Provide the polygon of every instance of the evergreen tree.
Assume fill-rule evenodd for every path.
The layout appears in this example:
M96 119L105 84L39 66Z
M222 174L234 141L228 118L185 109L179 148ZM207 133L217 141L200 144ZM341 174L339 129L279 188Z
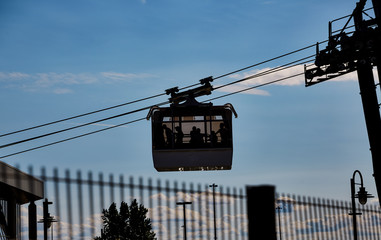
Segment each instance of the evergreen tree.
M135 198L129 207L127 203L122 202L120 207L120 211L118 213L115 202L111 204L108 210L104 209L102 212L103 227L101 231L101 236L96 237L95 240L152 240L156 239L155 234L152 230L151 220L145 216L148 211L141 203L139 206Z

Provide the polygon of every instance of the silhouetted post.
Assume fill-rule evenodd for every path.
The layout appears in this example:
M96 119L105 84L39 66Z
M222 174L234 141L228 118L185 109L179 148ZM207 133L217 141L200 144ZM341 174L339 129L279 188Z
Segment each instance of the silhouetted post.
M187 239L186 230L186 214L185 205L188 204L192 204L192 202L177 202L177 205L182 205L183 207L184 223L184 227L183 225L184 231L184 238L185 240Z
M353 216L353 230L354 240L358 240L357 223L357 215L362 215L362 213L357 213L356 209L355 198L358 198L360 204L365 205L366 203L368 198L374 197L370 194L368 194L363 185L363 178L361 173L359 170L355 170L353 174L353 176L350 180L351 191L351 195L352 213L348 214ZM356 172L360 177L360 181L361 180L360 184L357 184L355 181ZM357 194L355 192L355 186L356 184L361 186Z
M379 104L377 98L376 87L373 74L373 67L367 56L365 56L357 60L357 72L364 113L370 147L373 162L374 176L378 194L381 194L381 121L379 109ZM353 14L356 32L359 36L366 36L367 29L364 25L362 14L366 1L364 0L360 0ZM375 8L375 14L379 15L379 4L376 3ZM374 4L377 1L373 1Z
M249 223L249 240L276 240L276 230L275 207L275 186L246 186L247 198L247 207Z
M217 238L216 217L216 213L215 198L215 187L218 187L218 185L215 185L214 183L211 185L208 186L213 188L213 203L214 219L214 239L216 240Z
M28 222L29 236L29 240L36 240L37 238L37 212L35 203L33 201L29 203L28 210Z

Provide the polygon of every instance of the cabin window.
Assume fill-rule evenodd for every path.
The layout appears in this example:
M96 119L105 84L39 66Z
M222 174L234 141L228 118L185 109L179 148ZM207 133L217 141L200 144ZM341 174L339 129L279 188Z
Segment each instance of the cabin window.
M199 115L191 116L187 115L165 116L159 110L153 115L158 115L153 117L153 149L176 149L199 148L215 148L232 147L231 113L225 111L226 116L222 114ZM226 113L230 113L229 117Z

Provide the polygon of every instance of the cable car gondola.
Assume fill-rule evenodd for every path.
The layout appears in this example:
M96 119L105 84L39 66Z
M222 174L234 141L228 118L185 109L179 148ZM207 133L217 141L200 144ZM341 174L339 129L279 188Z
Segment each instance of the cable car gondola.
M228 103L222 106L215 106L211 103L199 103L194 99L194 95L200 95L200 91L190 91L180 94L173 94L174 89L170 89L172 93L172 98L170 99L173 103L168 107L152 107L146 119L151 118L152 128L152 151L154 166L157 171L179 171L230 170L232 165L233 149L232 118L232 112L237 118L237 115L232 105ZM209 83L198 89L203 91L211 87ZM177 101L187 100L181 104ZM208 90L201 95L207 94Z

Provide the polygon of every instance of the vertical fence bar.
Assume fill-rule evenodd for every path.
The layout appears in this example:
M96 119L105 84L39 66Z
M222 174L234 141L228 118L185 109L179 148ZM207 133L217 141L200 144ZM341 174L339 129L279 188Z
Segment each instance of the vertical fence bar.
M109 188L110 192L110 202L113 203L115 202L114 185L115 185L114 183L114 179L112 174L109 174L109 185L108 183L110 190Z
M327 208L326 199L323 198L322 201L323 211L324 215L323 216L325 220L325 235L326 239L329 239L329 224L326 223L328 222L327 215Z
M243 189L241 187L240 192L240 211L241 215L240 219L241 225L245 225L241 223L244 223L246 219L247 222L247 217L243 217L247 215L245 215L244 206L244 202L245 202ZM247 232L248 234L248 229L246 226L246 229L242 229L243 234L241 239L247 239L248 237ZM247 196L246 192L245 195L246 196ZM248 224L247 225L248 227ZM244 234L246 235L243 235Z
M367 205L363 206L365 215L364 216L364 221L365 229L364 233L365 232L367 236L367 239L371 239L372 233L369 223L368 219L370 211L369 212L369 207L370 206Z
M180 234L178 233L182 232L180 230L179 221L179 217L178 208L176 204L175 207L175 234L177 239L181 238L180 237ZM176 181L175 180L174 185L175 199L175 203L179 202L178 195L179 194L178 191L179 191L178 188L178 182Z
M90 223L91 237L94 238L95 236L95 224L94 217L95 219L94 210L94 202L93 185L93 181L92 172L89 171L88 173L88 177L89 199L89 205L90 219Z
M103 174L101 173L99 173L99 180L98 184L99 184L100 204L101 212L102 212L104 208L105 210L104 201L104 187Z
M199 231L200 239L204 239L204 231L203 226L204 226L203 222L204 220L202 212L202 189L201 184L198 184L197 190L198 194L198 206L199 222L198 220L199 226Z
M373 238L376 240L377 240L377 236L379 236L380 232L379 234L378 228L379 224L379 220L380 216L377 211L375 205L372 205L371 208L372 212L372 216L371 220L372 218L373 229L374 233L373 231Z
M314 219L313 212L313 207L311 197L307 197L306 199L307 201L306 205L308 206L308 215L309 225L308 223L310 230L310 239L314 239L316 234L316 231L314 231L314 227L313 220Z
M345 202L345 206L347 210L346 213L347 217L346 218L346 222L347 228L346 226L347 232L347 236L351 238L353 237L352 221L352 217L350 215L349 217L349 212L353 211L352 210L351 205L347 202Z
M220 194L219 194L220 214L219 223L220 221L220 235L222 240L225 240L225 234L224 217L224 188L223 186L219 186Z
M304 231L302 224L302 218L301 214L302 210L300 206L301 206L301 199L299 195L297 198L297 211L295 211L296 215L297 226L296 233L298 236L301 232L301 234L304 239Z
M56 216L57 214L56 218L58 221L62 221L60 209L60 203L59 184L59 180L58 169L56 168L54 168L53 173L53 179L55 196L55 200ZM60 239L61 239L61 224L56 224L57 234L57 238Z
M129 180L130 196L130 201L132 202L134 199L134 180L133 176L130 176Z
M194 184L192 183L190 183L190 197L192 204L190 205L191 215L190 214L191 218L189 219L191 222L191 226L190 231L191 229L191 235L189 236L193 236L190 238L193 239L195 238L195 222L196 222L194 218L194 212L196 202L193 200L195 200L194 195Z
M228 232L228 238L229 240L231 239L232 227L231 209L230 202L231 204L231 198L230 189L231 188L227 187L226 200L227 200L226 205L227 203L227 216Z
M139 187L140 201L143 205L144 203L144 192L143 179L141 176L139 179Z
M72 239L73 239L73 226L72 211L71 194L71 183L70 174L69 170L66 170L65 175L66 190L67 200L67 207L68 205L67 212L68 216L69 238Z
M303 225L303 222L305 222L308 220L308 209L307 211L308 206L306 202L306 198L307 197L303 196L301 198L301 205L302 209L301 214L302 227L304 235L305 235L304 239L310 239L310 229L309 229L307 224L305 223Z
M340 230L339 232L340 234L340 238L338 239L343 239L343 240L345 239L345 235L343 229L344 231L345 225L345 217L344 219L345 214L344 211L345 213L344 205L343 207L343 202L337 201L337 204L339 208L339 215L338 213L339 221L339 226L338 226Z
M332 239L334 235L333 236L334 231L333 233L333 227L334 225L332 221L333 220L332 209L332 203L328 198L327 200L328 216L327 215L329 230L328 228L328 232L329 232L331 236L330 235L331 239Z
M171 211L170 194L171 196L170 189L170 183L167 179L166 184L165 190L166 194L166 200L167 212L166 210L167 216L167 239L171 239L172 238L171 225Z
M183 197L182 196L182 201L185 201L183 202L187 201L187 191L186 184L184 181L182 184L182 191L181 189L182 193ZM184 221L188 228L186 229L189 229L189 224L186 222L189 221L189 218L185 218L188 220L186 221ZM187 227L183 225L183 228ZM184 206L183 206L184 208L186 207ZM184 238L186 237L184 236L183 236ZM185 211L188 212L190 211ZM183 217L185 217L184 215ZM192 204L193 206L193 203Z
M294 200L294 223L295 221L294 228L294 239L297 239L297 237L299 234L300 224L299 219L298 215L299 216L298 212L299 210L299 203L295 195L292 196L292 197Z
M211 208L210 195L209 185L205 185L205 201L206 221L206 234L208 239L210 239L211 233L212 231L210 226L211 226L210 220L211 222L210 213L210 209L212 209L214 208Z
M235 186L233 189L234 200L233 204L234 210L234 226L235 232L234 230L234 235L233 239L239 239L238 230L239 230L238 225L238 217L237 204L237 200L238 196L237 195L237 190Z
M148 180L148 196L149 204L148 206L150 210L151 208L151 211L149 211L149 216L152 220L153 215L152 210L153 210L152 195L152 180L150 177Z
M340 229L339 225L340 225L339 221L340 211L338 204L339 203L331 199L331 206L332 218L334 223L333 226L332 231L334 231L334 233L335 239L339 239L339 233Z
M157 208L156 208L158 212L158 217L159 235L159 239L162 239L163 235L162 222L163 222L162 215L163 217L162 211L161 190L162 190L161 186L161 182L159 178L157 181Z
M77 184L78 194L78 198L79 210L78 208L79 214L79 220L80 234L80 238L83 239L84 237L84 230L83 223L84 225L83 216L83 204L82 187L82 182L81 173L79 170L77 173Z
M120 198L120 202L128 202L125 200L124 191L124 176L121 174L119 177L119 184Z

